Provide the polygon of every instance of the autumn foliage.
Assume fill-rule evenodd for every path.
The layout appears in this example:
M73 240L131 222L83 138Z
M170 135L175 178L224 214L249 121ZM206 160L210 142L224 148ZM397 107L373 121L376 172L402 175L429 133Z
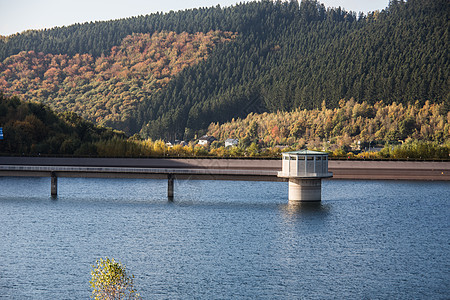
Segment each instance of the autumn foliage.
M408 140L433 141L439 144L450 141L450 113L445 110L444 104L431 104L427 100L423 106L410 104L406 105L394 103L390 105L385 105L381 102L371 105L365 102L357 103L352 99L348 101L341 100L339 108L330 109L323 103L321 109L305 110L298 109L291 112L283 112L256 114L251 113L245 119L237 119L223 124L215 123L210 124L208 134L222 140L229 138L238 138L247 146L254 142L261 147L273 147L279 145L289 146L296 149L307 147L333 151L339 148L350 149L351 146L364 145L375 142L383 144L387 142L401 143Z
M77 54L73 56L38 53L33 51L23 52L9 57L0 64L0 89L7 95L16 95L27 101L41 102L60 112L67 111L72 111L87 119L99 124L127 130L127 121L140 102L163 87L177 74L185 68L196 64L207 56L216 45L232 39L234 35L229 32L211 31L207 33L188 34L188 33L161 32L150 34L135 34L127 36L120 45L112 48L109 55L95 58L88 54Z

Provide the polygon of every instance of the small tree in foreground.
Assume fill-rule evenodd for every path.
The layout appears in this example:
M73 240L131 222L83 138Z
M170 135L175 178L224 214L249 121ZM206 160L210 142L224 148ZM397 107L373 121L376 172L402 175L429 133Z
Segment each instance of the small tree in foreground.
M100 258L93 267L91 274L92 277L90 281L91 287L93 288L92 297L97 300L101 300L105 299L109 300L128 299L141 299L139 295L134 288L133 275L128 275L127 272L126 267L120 263L106 257L105 259Z

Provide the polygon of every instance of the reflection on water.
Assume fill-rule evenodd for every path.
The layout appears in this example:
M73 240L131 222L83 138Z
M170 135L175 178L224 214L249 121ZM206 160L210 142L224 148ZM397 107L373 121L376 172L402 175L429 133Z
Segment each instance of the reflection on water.
M289 216L299 216L308 214L309 215L314 215L318 217L324 217L327 215L330 208L330 205L323 202L306 202L292 201L288 201L288 203L280 205L281 211L285 214Z

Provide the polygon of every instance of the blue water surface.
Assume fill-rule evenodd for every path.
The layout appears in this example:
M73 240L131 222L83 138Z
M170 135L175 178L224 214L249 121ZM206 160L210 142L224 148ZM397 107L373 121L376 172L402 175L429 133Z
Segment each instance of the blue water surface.
M89 299L92 293L89 284L91 267L99 257L111 257L121 261L135 277L135 286L144 299L450 299L450 182L362 181L327 180L322 183L322 202L314 205L294 205L287 202L287 183L227 181L176 181L174 202L167 201L167 181L161 180L59 178L58 198L50 198L50 178L0 177L0 299Z

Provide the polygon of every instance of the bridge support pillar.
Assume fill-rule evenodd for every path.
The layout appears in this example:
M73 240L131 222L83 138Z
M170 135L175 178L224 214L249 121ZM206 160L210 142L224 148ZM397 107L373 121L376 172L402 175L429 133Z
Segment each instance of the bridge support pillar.
M169 174L168 177L168 199L169 201L173 201L174 193L174 181L173 174Z
M57 197L57 177L55 173L56 172L51 172L51 197Z
M289 178L289 201L308 202L321 202L321 179L309 179Z

